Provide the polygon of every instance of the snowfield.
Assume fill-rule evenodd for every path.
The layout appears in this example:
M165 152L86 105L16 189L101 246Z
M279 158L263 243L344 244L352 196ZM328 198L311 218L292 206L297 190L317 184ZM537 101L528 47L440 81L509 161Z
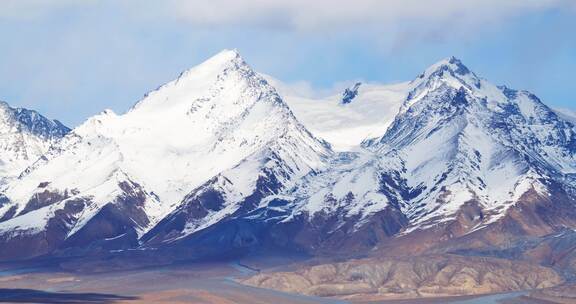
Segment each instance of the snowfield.
M22 111L0 105L0 168L3 184L0 206L0 236L3 241L43 234L59 236L42 252L48 252L78 239L100 242L118 242L131 238L126 246L177 241L226 221L244 218L254 221L287 223L298 220L330 219L337 228L349 224L359 230L378 214L393 213L408 223L401 232L405 234L455 220L461 210L470 205L483 211L484 216L467 229L474 231L497 221L529 191L547 197L558 184L568 193L574 193L576 166L576 132L573 113L550 109L531 93L494 85L473 73L456 58L448 58L431 66L411 81L392 85L357 83L340 93L322 98L312 98L289 89L278 80L254 72L236 51L225 50L148 94L126 113L121 115L105 110L71 131L60 124L30 112L22 119L13 118Z

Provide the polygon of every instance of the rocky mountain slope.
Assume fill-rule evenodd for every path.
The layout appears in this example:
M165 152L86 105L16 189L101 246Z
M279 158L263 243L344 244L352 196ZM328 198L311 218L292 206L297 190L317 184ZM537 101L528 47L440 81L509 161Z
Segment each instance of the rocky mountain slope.
M382 136L362 142L364 150L348 153L345 160L310 178L294 191L290 211L280 224L303 220L317 224L299 229L294 243L321 256L353 255L373 257L364 260L335 263L320 262L293 272L263 273L246 280L245 284L301 293L363 300L447 296L551 287L574 278L574 232L576 227L574 207L575 128L567 117L549 108L531 93L492 85L474 74L457 59L451 58L432 66L410 84L410 90L390 126ZM533 286L519 286L528 282L533 279Z
M204 244L221 252L233 248L285 247L313 254L363 255L376 252L399 253L408 250L415 252L441 252L501 245L523 238L540 237L568 229L576 229L574 191L576 136L573 124L563 119L531 93L496 86L477 76L455 58L450 58L433 65L406 86L409 90L390 126L382 136L364 141L355 151L337 153L323 169L303 177L294 186L263 200L258 208L246 216L232 217L182 242L185 246L200 248Z
M0 183L3 184L9 180L16 177L26 168L48 151L49 147L67 134L71 130L56 120L51 120L39 114L38 112L22 108L13 108L4 102L0 102Z
M517 259L556 268L572 263L571 234L558 235L576 229L576 130L572 122L528 92L494 85L476 75L454 57L436 63L409 82L388 86L357 84L326 100L289 96L286 101L264 77L253 71L235 51L224 51L147 95L125 114L117 115L108 110L88 120L50 148L42 158L5 186L0 226L1 259L34 257L41 255L151 255L166 259L230 257L248 253L293 253L334 258L368 257L372 258L425 255ZM492 291L513 289L504 283L492 288L480 284L477 290ZM510 278L521 276L510 268ZM534 284L515 287L538 287Z
M7 257L22 251L31 256L48 253L56 249L71 248L87 251L104 248L115 249L137 247L141 237L161 221L179 228L181 234L186 235L207 227L234 213L241 214L258 205L261 196L277 192L301 177L322 166L331 152L327 144L314 138L296 119L273 88L249 67L236 51L224 51L200 65L181 74L179 78L150 93L125 114L119 115L106 111L90 119L75 129L16 181L8 185L3 193L10 202L6 204L17 211L0 225L1 241L12 249L1 252ZM178 234L172 233L165 238L180 238Z

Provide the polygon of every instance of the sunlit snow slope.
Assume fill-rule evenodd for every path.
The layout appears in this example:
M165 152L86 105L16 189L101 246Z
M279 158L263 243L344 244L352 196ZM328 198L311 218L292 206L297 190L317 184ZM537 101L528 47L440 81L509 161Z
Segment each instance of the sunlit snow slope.
M47 152L49 147L67 134L70 130L59 122L47 119L38 113L34 111L21 108L13 108L4 102L0 102L0 183L4 183L9 179L16 177L28 166L37 160L43 154Z
M305 177L294 187L282 193L276 198L286 202L278 209L278 203L270 198L271 205L263 209L260 218L266 218L266 208L273 208L277 213L281 208L285 215L279 222L285 224L296 223L304 229L301 233L306 243L317 236L319 243L305 244L316 248L325 245L345 243L358 237L358 243L376 244L384 240L376 235L406 234L420 230L435 229L438 225L456 222L464 227L458 233L469 233L502 220L522 204L538 205L556 202L557 206L574 208L572 197L575 188L574 175L576 171L576 131L573 124L560 117L531 93L496 86L477 76L455 58L448 58L433 65L414 80L404 85L409 90L388 127L380 136L365 141L352 152L338 154L326 169ZM552 206L548 211L523 215L533 223L508 224L526 227L537 226L540 232L574 225L571 221L549 213L558 212ZM325 107L335 107L339 105L326 103ZM343 106L353 105L355 99Z
M236 204L254 191L263 169L269 168L271 172L282 171L276 178L278 183L285 183L322 165L325 157L331 153L326 144L314 138L296 119L272 87L252 70L235 51L223 51L200 65L183 73L175 80L150 93L125 114L117 115L108 110L90 119L76 129L48 153L45 160L37 164L22 177L8 186L4 194L11 201L3 210L15 209L11 219L0 224L0 230L8 240L19 235L33 235L52 230L56 220L61 220L64 228L56 238L61 242L82 243L87 239L112 238L130 234L132 238L140 236L181 204L184 197L200 186L216 178L228 191L223 191L225 203ZM240 207L235 205L197 225L206 225ZM67 215L60 219L62 213Z
M434 233L445 240L480 231L492 231L500 242L503 235L543 235L565 229L576 229L576 155L576 130L569 113L551 110L533 94L491 84L468 69L460 60L450 57L431 66L412 81L393 85L355 84L340 93L324 98L310 98L252 70L235 51L224 51L150 93L125 114L117 115L108 110L90 119L54 144L41 158L4 186L0 204L0 257L12 257L24 252L29 256L62 251L80 253L106 250L186 248L198 254L224 254L252 247L281 248L313 253L352 252L363 254L382 247L386 242L423 233Z

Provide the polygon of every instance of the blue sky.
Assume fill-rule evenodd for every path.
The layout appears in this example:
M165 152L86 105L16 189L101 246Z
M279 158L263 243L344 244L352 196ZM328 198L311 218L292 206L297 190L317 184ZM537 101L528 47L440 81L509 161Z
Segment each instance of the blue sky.
M441 59L453 55L460 58L471 70L495 83L532 91L551 106L576 109L576 33L576 0L433 0L358 0L354 1L326 0L309 1L299 0L286 1L244 0L184 1L172 0L143 2L134 0L0 0L0 98L15 106L30 107L73 126L106 108L122 113L149 91L174 78L182 71L195 65L224 48L236 48L255 69L287 82L304 83L320 91L337 88L351 81L361 80L381 83L410 80L428 66Z

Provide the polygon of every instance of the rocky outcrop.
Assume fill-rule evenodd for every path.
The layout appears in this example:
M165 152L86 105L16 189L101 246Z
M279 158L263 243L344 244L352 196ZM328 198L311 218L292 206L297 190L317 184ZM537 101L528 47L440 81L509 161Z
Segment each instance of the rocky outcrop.
M47 221L45 229L40 232L26 230L18 231L13 231L5 233L0 236L0 241L3 245L0 251L0 259L12 260L23 259L44 255L51 252L64 241L70 228L76 221L77 217L85 208L88 203L84 198L67 200L63 208L55 212L53 217Z
M520 262L491 258L448 256L427 256L411 258L353 260L340 263L324 264L302 268L294 272L260 273L241 282L253 286L317 296L348 298L360 297L364 300L369 299L404 298L451 296L483 294L552 287L562 283L562 278L552 269Z

